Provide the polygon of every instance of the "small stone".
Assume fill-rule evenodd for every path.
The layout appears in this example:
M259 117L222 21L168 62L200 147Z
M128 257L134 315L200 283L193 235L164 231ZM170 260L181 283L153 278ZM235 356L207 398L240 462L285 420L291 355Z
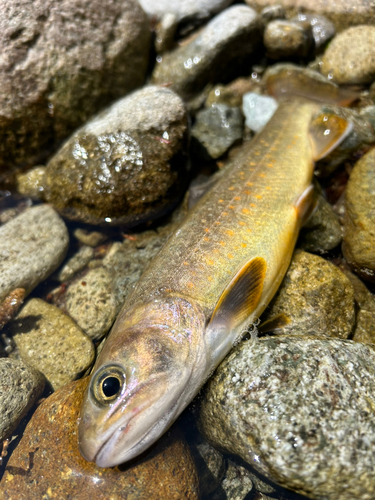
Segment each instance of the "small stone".
M277 5L271 5L264 7L261 11L260 15L263 21L268 22L278 19L285 19L286 14L285 10L283 6L279 4L275 4Z
M222 482L222 488L225 492L227 500L245 500L245 499L249 492L253 490L253 484L247 469L241 466L236 464L232 461L228 459L228 466L225 477Z
M345 197L345 211L343 252L346 259L351 268L364 279L375 283L375 199L374 195L375 189L375 149L372 149L359 160L355 165L351 173L347 186Z
M20 173L16 175L17 191L24 196L28 196L35 199L43 199L44 186L45 166L38 166L29 170L24 173Z
M94 251L92 247L88 246L82 246L68 261L57 274L57 279L62 282L66 281L72 278L76 273L82 269L93 259L94 255Z
M352 27L340 33L331 41L324 54L322 59L321 72L339 84L364 84L373 82L375 78L375 26L364 26Z
M170 13L174 15L179 22L190 20L204 20L219 12L224 9L230 4L232 0L160 0L156 2L153 0L138 0L143 9L150 18L162 19L165 15Z
M191 131L192 137L196 138L197 149L201 156L207 159L216 159L223 155L235 142L242 140L243 128L243 117L240 109L227 106L223 104L216 104L209 108L201 111L197 114L196 121Z
M275 112L278 106L277 102L274 98L267 96L262 96L252 92L250 92L243 95L243 110L245 117L245 123L248 128L254 132L258 132L263 129Z
M255 11L243 5L236 5L227 9L209 22L198 35L189 42L179 47L173 51L158 58L152 77L153 82L160 84L171 84L171 88L186 99L190 98L199 93L209 82L214 83L220 80L223 70L227 76L240 67L259 46L261 41L261 20Z
M301 251L296 251L293 257L287 273L280 287L267 312L267 319L271 319L279 314L284 314L290 319L290 323L282 328L283 333L302 335L323 335L342 338L347 338L353 330L355 322L354 291L349 279L335 266L321 257Z
M49 205L44 204L29 208L0 228L0 301L4 300L7 295L17 288L24 288L26 295L42 281L48 277L60 264L64 258L68 247L69 240L67 228L62 220Z
M95 350L92 342L73 321L58 308L36 298L27 302L16 318L10 325L8 330L16 347L16 356L42 373L55 390L79 377L94 361Z
M178 21L176 16L172 13L165 13L160 22L156 25L155 32L155 48L156 52L160 54L172 48L174 41L174 37L177 29Z
M20 361L7 358L0 358L0 442L9 437L15 429L20 421L39 398L45 386L45 379L38 371Z
M80 228L78 228L74 230L73 235L82 243L91 247L95 247L102 243L107 239L106 235L98 231L90 231Z
M113 288L111 276L103 267L90 270L83 276L71 283L66 292L65 299L65 307L67 312L84 332L95 342L101 339L109 330L113 323L119 308Z
M213 87L208 94L205 104L206 109L217 104L223 104L232 107L241 107L243 95L248 92L254 91L259 85L257 81L255 81L251 78L244 78L240 77L233 81L227 85L223 85L219 84Z
M203 498L211 498L214 496L214 492L220 485L225 472L225 461L223 455L204 440L190 447L199 471L199 475L200 493Z
M2 499L7 500L25 499L36 500L51 498L82 500L96 499L127 500L154 500L158 499L179 500L199 500L197 471L187 445L176 428L170 431L160 439L152 449L130 463L117 467L105 469L84 460L78 450L77 425L83 392L89 382L87 378L68 385L53 394L38 407L31 419L18 446L10 458L0 484Z
M19 288L12 291L0 304L0 331L4 325L12 319L16 314L19 308L22 304L25 296L25 291L23 288Z
M264 44L266 48L268 57L275 59L279 59L291 57L294 58L303 58L307 56L312 46L312 30L309 23L300 24L300 23L284 20L273 20L266 26L264 34Z
M291 19L291 21L304 23L307 22L309 23L312 29L312 34L314 39L315 45L315 51L318 52L325 46L328 41L334 37L335 33L335 28L332 22L325 17L317 14L310 14L303 12L299 12L298 15Z

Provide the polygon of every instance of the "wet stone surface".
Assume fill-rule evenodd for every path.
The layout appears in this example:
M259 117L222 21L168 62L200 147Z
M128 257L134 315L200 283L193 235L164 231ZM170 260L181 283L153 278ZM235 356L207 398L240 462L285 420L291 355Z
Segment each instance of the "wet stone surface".
M225 493L228 500L244 500L247 496L253 489L253 484L251 478L247 469L241 466L236 464L232 461L228 459L228 465L226 473L221 485Z
M314 40L315 48L315 52L320 52L329 40L332 39L335 34L335 28L332 22L331 22L325 17L320 15L314 14L309 14L301 12L291 20L295 22L309 23L312 29L312 33Z
M82 246L63 266L59 271L57 277L59 281L63 282L72 278L76 273L82 269L92 260L94 256L94 252L93 248L87 245L88 246Z
M8 463L0 485L3 500L19 500L24 497L30 500L39 500L46 497L71 498L78 500L94 499L103 500L122 500L154 500L158 499L179 500L198 500L198 482L196 469L187 445L175 431L167 433L151 450L129 464L107 469L99 468L83 459L78 449L77 432L77 422L83 392L87 384L88 378L73 383L59 390L42 403L33 415L17 448Z
M263 129L278 107L277 101L273 97L259 95L253 92L244 93L243 100L243 106L242 106L245 117L245 122L247 127L254 132L258 132Z
M311 27L309 23L299 23L285 20L276 20L269 23L266 27L264 34L264 43L269 57L274 59L293 58L303 58L307 56L312 46L313 39Z
M371 499L374 495L374 457L371 452L375 438L373 383L375 364L375 352L369 346L345 340L286 337L267 337L242 343L226 358L209 381L204 394L200 422L201 431L210 442L239 456L272 481L314 499L340 499L347 500L355 498Z

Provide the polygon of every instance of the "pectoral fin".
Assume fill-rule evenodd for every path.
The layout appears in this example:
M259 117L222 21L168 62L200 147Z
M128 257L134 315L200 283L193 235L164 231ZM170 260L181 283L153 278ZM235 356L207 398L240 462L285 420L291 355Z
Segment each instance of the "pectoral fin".
M222 294L216 306L210 321L210 326L214 328L217 326L224 326L230 329L237 327L246 320L256 308L261 298L266 271L266 261L261 257L256 257L249 262L240 270L227 287Z
M321 113L314 118L311 123L309 129L309 136L311 143L314 161L320 160L326 156L338 146L350 133L353 127L352 123L343 118L328 112L326 113Z

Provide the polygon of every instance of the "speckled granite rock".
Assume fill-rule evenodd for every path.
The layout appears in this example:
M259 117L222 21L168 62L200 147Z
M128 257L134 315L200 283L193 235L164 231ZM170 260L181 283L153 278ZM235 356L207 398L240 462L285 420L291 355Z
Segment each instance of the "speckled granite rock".
M77 432L77 422L83 392L87 384L87 378L67 386L56 392L40 405L31 419L17 448L13 453L8 463L0 487L2 500L39 500L46 497L80 500L121 500L125 499L130 500L198 500L198 482L197 473L187 445L177 433L171 431L161 439L153 449L128 465L105 469L99 468L83 459L78 451Z
M66 253L69 241L66 227L63 221L49 205L39 205L27 209L21 214L0 228L0 302L16 288L24 288L27 294L42 281L48 277L61 263Z
M215 491L220 485L226 469L226 463L223 454L218 451L205 441L201 439L201 442L190 444L190 449L193 455L193 457L199 471L200 494L203 499L210 499L214 500L215 496Z
M283 313L292 321L282 329L282 333L291 333L301 335L309 334L314 335L325 335L342 338L347 338L353 330L355 322L354 292L351 284L347 277L333 264L318 256L301 251L296 251L293 257L287 273L280 287L267 312L267 319Z
M9 437L18 424L21 419L28 411L38 399L44 388L45 380L43 376L36 370L21 361L5 358L0 358L0 442Z
M44 186L45 166L37 166L23 173L19 173L16 175L17 191L21 194L25 196L29 196L36 199L43 199Z
M261 21L255 11L243 5L236 5L227 9L210 21L202 31L188 43L163 56L156 66L152 76L154 82L160 84L172 83L171 88L185 98L189 98L201 91L207 83L218 81L224 71L226 76L236 67L240 67L242 62L259 47L261 39Z
M366 345L346 340L285 337L268 337L242 343L224 360L208 383L204 394L200 418L201 431L211 443L238 455L267 477L280 485L305 495L309 498L323 500L373 499L375 495L375 459L372 451L375 442L374 395L373 382L375 367L375 351Z
M16 351L12 356L19 358L41 372L55 390L79 377L84 371L88 369L94 360L95 349L92 342L73 321L58 308L39 299L35 298L28 301L14 320L7 329L16 347Z
M312 29L309 23L301 23L285 20L273 20L265 28L263 41L267 51L267 55L272 59L293 58L303 58L308 55L313 43Z
M224 478L222 482L222 488L226 494L227 500L244 500L247 496L253 489L253 484L247 470L243 467L232 462L234 461L228 460L228 467Z
M149 86L133 93L117 102L79 129L63 146L47 165L45 180L45 198L60 212L68 218L92 224L118 224L130 226L150 219L164 212L179 199L186 182L187 154L187 115L183 102L175 93L168 89L154 86Z
M63 282L72 278L74 275L76 273L82 269L93 259L94 255L94 251L92 247L84 245L64 264L57 274L57 277L59 281Z
M143 83L147 67L150 33L147 18L136 0L35 0L31 2L23 0L4 0L0 5L0 52L2 56L0 66L0 134L3 138L0 144L0 164L2 168L13 163L30 163L31 159L44 153L45 148L61 140L106 104L132 90Z
M334 38L325 52L322 59L321 71L325 75L333 79L336 83L343 84L362 84L371 83L375 78L375 27L362 25L350 28L339 34Z

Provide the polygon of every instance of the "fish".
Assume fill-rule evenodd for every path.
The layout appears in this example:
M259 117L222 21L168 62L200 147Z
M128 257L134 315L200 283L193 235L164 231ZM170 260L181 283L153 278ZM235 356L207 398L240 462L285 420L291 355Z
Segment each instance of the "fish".
M265 128L242 148L221 177L197 203L149 266L124 304L92 371L89 384L83 398L78 430L79 449L83 457L101 467L111 467L129 461L144 452L167 430L196 395L217 366L260 316L278 289L289 265L300 228L313 209L313 196L312 180L315 161L324 156L350 132L352 124L341 118L329 115L319 116L317 103L307 99L294 98L282 102Z

